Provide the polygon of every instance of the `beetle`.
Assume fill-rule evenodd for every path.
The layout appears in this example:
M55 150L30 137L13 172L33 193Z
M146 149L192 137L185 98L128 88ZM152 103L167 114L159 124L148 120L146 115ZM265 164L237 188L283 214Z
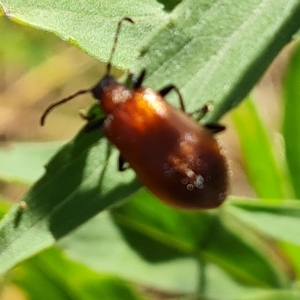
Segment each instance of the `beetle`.
M218 207L227 197L229 181L228 176L228 165L222 149L213 135L223 130L224 126L217 124L200 125L190 114L185 113L184 103L179 91L174 85L170 85L157 92L150 88L141 86L147 72L142 71L138 78L132 79L132 87L129 88L120 83L110 74L111 68L111 63L116 47L121 25L124 21L134 23L132 19L125 17L119 21L113 46L107 66L106 74L96 85L89 89L80 91L49 106L41 117L41 126L49 112L55 107L85 93L91 93L98 103L105 116L100 121L105 137L120 150L119 165L119 171L125 170L123 163L127 162L136 173L139 179L155 196L173 207L192 210L214 208ZM163 97L174 89L179 97L181 109L176 108L169 104ZM200 111L208 111L207 106Z

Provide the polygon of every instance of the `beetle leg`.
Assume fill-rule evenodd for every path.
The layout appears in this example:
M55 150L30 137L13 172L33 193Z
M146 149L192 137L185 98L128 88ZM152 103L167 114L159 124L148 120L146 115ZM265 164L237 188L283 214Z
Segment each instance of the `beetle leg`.
M118 161L118 170L120 171L124 171L129 167L124 166L126 162L122 156L123 155L119 154Z
M84 120L89 122L95 119L96 117L96 115L94 114L90 114L92 115L87 114L86 110L82 109L80 109L78 113L80 117Z
M87 132L93 131L93 130L101 128L103 125L103 121L104 123L105 118L100 118L102 119L93 119L87 123L84 127L84 131Z
M141 87L144 80L146 74L146 70L144 69L136 80L137 81L133 81L133 89L137 89Z
M169 85L159 91L158 93L163 97L168 94L171 90L175 90L179 97L179 101L180 105L182 111L185 112L185 108L182 96L178 88L174 85Z
M135 84L136 84L138 78L131 72L128 72L128 74L124 84L125 86L130 88L131 89L135 88Z
M219 133L220 132L224 130L225 130L226 127L223 125L216 123L208 123L210 124L206 124L203 126L213 134Z
M192 115L199 114L197 115L199 116L195 117L198 121L202 119L207 113L213 110L213 105L211 101L207 102L204 106L199 109L198 109L193 112L188 114L192 116Z

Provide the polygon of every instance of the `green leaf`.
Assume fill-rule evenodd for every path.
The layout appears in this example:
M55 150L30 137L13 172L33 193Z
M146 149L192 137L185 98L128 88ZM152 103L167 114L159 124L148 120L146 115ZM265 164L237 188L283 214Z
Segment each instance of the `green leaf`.
M300 203L296 200L289 200L281 201L268 199L268 201L261 201L257 200L249 201L237 201L232 203L233 205L227 207L228 212L251 227L280 241L284 241L298 245L300 245L300 238L299 234L300 230Z
M100 272L108 272L138 283L144 286L151 286L158 290L169 291L173 293L194 294L200 281L200 273L206 277L205 294L208 299L238 300L245 296L264 292L256 287L240 284L240 277L237 281L234 275L213 263L214 259L207 259L205 263L205 270L199 270L199 260L184 253L180 258L154 262L143 260L139 250L144 247L131 248L122 237L120 233L107 214L103 213L94 218L71 234L61 240L59 244L70 257ZM184 232L199 239L197 235L204 231L199 224L205 225L201 218L196 219L193 214L181 214L175 211L174 222L170 222L172 209L166 207L161 211L163 204L150 208L146 222L138 224L143 227L140 232L144 231L152 217L152 224L159 224L155 227L149 228L148 232L158 232L157 226L164 227L165 232L161 231L155 236L162 236L166 237L165 245L171 240L184 240ZM152 238L153 244L149 244L148 252L153 251L160 257L159 251L162 247L157 248L157 242ZM235 244L222 245L220 251L224 250L224 246L228 246L228 251L237 257L240 247L233 251ZM180 237L176 239L176 234L170 233L180 226L179 233ZM212 243L222 235L223 231L218 236L211 235ZM248 260L247 256L243 257L244 252L239 254L242 260ZM161 213L167 218L158 218ZM225 242L224 238L220 238L220 243ZM236 264L240 265L240 260L236 259ZM190 232L193 223L195 225L192 232ZM164 247L170 248L172 244ZM200 248L201 244L194 246ZM154 211L154 207L160 208ZM224 254L225 260L228 255ZM139 242L144 243L145 239ZM131 205L131 201L127 205Z
M168 15L163 9L163 5L151 0L146 0L141 2L133 0L116 0L111 2L94 0L79 2L74 0L68 1L57 1L53 2L48 0L41 1L31 0L25 2L21 0L1 0L0 4L6 16L19 23L26 24L55 33L63 39L75 44L82 49L91 55L101 60L107 60L111 50L117 23L122 18L126 16L133 18L137 24L134 26L127 24L122 29L118 44L118 50L114 59L114 64L119 67L128 66L138 55L138 50L145 36L145 32L150 35L162 22Z
M151 286L157 289L182 293L188 293L195 292L197 284L197 268L194 262L189 258L176 259L155 263L157 264L150 263L144 260L126 243L108 213L104 212L91 220L66 237L59 241L58 245L73 259L82 263L91 268L100 272L105 272L119 276L146 286ZM218 276L218 272L214 270L212 272L214 276ZM151 249L156 249L152 246Z
M284 253L291 265L292 265L295 276L298 280L298 282L300 278L300 259L299 254L300 250L300 246L298 243L298 245L294 243L280 241L279 246L280 246L280 250L284 252ZM299 285L300 281L298 284Z
M227 111L238 104L247 94L260 77L283 46L288 42L300 26L298 21L300 17L300 2L296 0L255 0L247 1L231 0L227 1L195 0L185 0L175 8L170 17L155 35L151 36L143 50L141 59L136 62L134 70L146 69L148 75L146 84L157 89L161 88L171 83L176 85L182 93L189 112L200 108L209 101L213 101L215 105L214 111L207 116L207 120L216 121Z
M273 250L268 243L258 236L248 227L243 226L238 222L231 220L225 209L215 210L213 214L205 212L201 213L181 212L168 207L154 199L144 191L140 191L126 205L112 210L112 216L129 244L146 260L155 263L177 258L192 257L195 261L202 260L216 265L244 284L262 286L284 286L286 278L283 271L270 256Z
M296 290L295 291L291 290L282 291L270 290L271 291L267 291L258 293L254 293L254 295L249 294L245 296L243 296L238 300L298 300L300 297L300 292Z
M282 167L280 166L272 144L262 120L252 100L249 98L241 104L238 109L232 112L232 117L239 137L242 150L247 174L252 185L256 193L259 198L284 199L287 197L287 184Z
M101 299L105 299L109 300L114 299L134 300L141 299L129 284L118 278L110 275L100 274L85 267L66 258L61 252L54 248L52 248L29 260L17 267L11 274L11 280L25 291L29 295L32 300L42 299L47 300L57 299L62 300L64 299L69 300L84 299L88 300Z
M46 173L25 196L23 200L27 206L16 205L10 210L0 223L0 273L3 273L17 263L50 246L57 240L99 212L130 195L139 186L134 180L134 175L131 170L123 174L117 172L117 152L112 150L106 140L99 140L100 133L97 131L92 133L81 133L58 153L46 167Z
M283 135L285 143L286 150L285 152L286 158L289 168L291 180L297 198L300 198L300 175L299 171L300 165L300 146L299 139L297 138L300 134L299 115L300 117L300 105L299 101L300 97L299 83L300 77L300 44L298 44L292 56L287 72L285 79L284 86L284 90L285 110L283 126Z
M1 168L0 173L0 177L6 180L14 181L18 181L28 183L34 182L36 180L42 175L44 171L42 167L58 149L62 144L62 142L50 142L46 143L15 143L11 145L7 148L2 148L0 151L0 162Z
M4 201L1 197L0 199L0 220L4 215L8 210L9 210L10 206L8 203L9 202Z

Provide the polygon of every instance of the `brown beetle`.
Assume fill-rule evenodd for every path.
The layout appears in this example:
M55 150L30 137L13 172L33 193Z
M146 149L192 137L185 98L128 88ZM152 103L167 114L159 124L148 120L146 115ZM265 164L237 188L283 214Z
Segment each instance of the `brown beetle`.
M225 128L221 125L215 124L200 125L188 114L184 113L184 106L181 95L175 86L171 85L157 92L147 87L142 87L142 83L145 76L145 70L133 83L133 87L130 89L119 83L110 75L111 63L117 42L119 32L123 21L134 22L129 18L123 18L118 24L114 45L107 67L106 74L97 85L90 89L80 91L48 107L40 120L43 126L47 114L56 106L66 102L81 94L92 93L106 116L100 121L107 139L120 150L119 170L124 170L124 162L128 162L130 166L136 173L141 182L155 195L164 202L175 207L187 209L204 209L218 207L226 198L229 184L227 163L220 147L213 135ZM164 96L173 89L178 93L181 106L181 111L165 101Z

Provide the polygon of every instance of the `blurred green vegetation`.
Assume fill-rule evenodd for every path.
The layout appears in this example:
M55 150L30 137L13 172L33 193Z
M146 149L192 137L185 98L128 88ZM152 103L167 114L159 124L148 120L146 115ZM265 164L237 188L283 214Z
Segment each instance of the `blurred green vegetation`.
M0 113L1 119L1 140L32 141L51 139L65 139L75 133L82 122L76 113L79 107L85 107L91 102L87 99L82 99L70 104L69 108L61 110L54 114L47 127L42 130L38 123L42 111L48 104L60 98L64 94L74 90L79 86L90 86L91 82L96 81L103 72L103 65L60 39L52 34L40 31L36 29L19 25L5 18L0 18L0 28L1 32L0 55L0 89L1 109ZM73 113L66 113L73 108Z

